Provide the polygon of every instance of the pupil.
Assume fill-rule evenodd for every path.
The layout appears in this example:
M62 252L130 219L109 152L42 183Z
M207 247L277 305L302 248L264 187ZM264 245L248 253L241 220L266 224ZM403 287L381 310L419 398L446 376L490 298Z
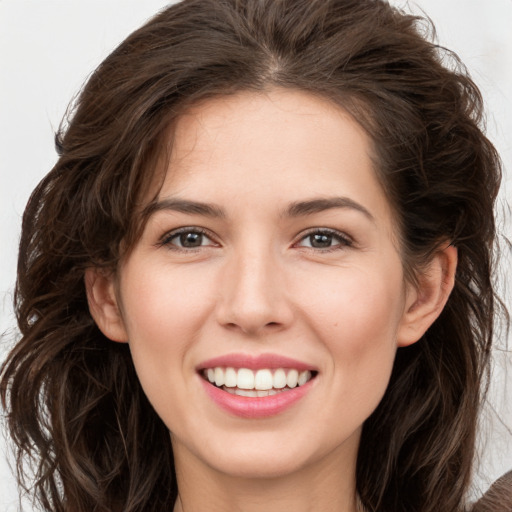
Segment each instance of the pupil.
M200 233L184 233L180 235L180 242L182 246L187 247L196 247L201 246L202 240L202 234Z
M314 234L312 237L311 243L312 247L319 248L323 248L330 247L332 242L332 235L324 234Z

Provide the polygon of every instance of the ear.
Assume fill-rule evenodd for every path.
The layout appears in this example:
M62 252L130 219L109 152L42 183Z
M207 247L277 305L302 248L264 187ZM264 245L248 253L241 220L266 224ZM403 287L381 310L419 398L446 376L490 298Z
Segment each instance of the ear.
M410 345L418 341L438 317L442 311L454 286L457 263L457 249L450 245L439 250L434 256L427 267L418 277L417 285L409 285L406 294L405 311L398 331L397 342L398 346L402 347Z
M85 272L85 284L88 303L90 312L98 327L106 337L113 341L120 342L127 342L128 338L115 292L115 286L113 274L97 268L88 268Z

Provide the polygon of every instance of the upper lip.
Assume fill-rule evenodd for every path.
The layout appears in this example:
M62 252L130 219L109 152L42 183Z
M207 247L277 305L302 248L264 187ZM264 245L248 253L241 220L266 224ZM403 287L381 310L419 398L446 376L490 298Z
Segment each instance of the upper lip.
M300 371L308 370L316 372L316 368L311 365L301 361L281 355L268 353L260 354L256 355L239 353L232 353L212 358L202 362L197 366L197 370L200 371L208 368L221 367L247 368L252 370L286 368L296 369Z

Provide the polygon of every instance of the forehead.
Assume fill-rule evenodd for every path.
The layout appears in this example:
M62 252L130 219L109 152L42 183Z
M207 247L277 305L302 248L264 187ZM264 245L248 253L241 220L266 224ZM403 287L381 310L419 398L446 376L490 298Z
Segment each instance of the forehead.
M180 116L174 124L169 137L171 149L159 198L178 196L197 201L222 204L228 208L236 205L233 199L243 196L243 205L260 210L265 207L283 210L290 203L313 197L320 198L333 195L348 197L374 211L374 217L390 215L390 207L374 170L371 141L362 127L340 107L327 100L305 92L286 89L274 89L266 92L241 92L234 95L209 99L195 105Z
M244 91L232 95L216 97L199 102L182 114L175 125L174 134L180 143L179 149L186 151L199 149L196 144L200 137L200 142L209 143L225 142L224 136L229 144L235 145L240 142L252 142L245 150L256 149L263 146L271 148L276 142L290 148L296 146L312 148L313 144L320 148L331 139L340 134L341 124L351 124L350 129L345 130L344 136L348 136L350 131L364 144L368 142L363 130L344 110L325 99L303 91L290 89L278 88L260 92ZM317 133L314 140L310 139L313 133ZM334 134L331 129L336 125ZM337 143L343 142L338 139Z
M373 172L371 153L371 143L363 128L339 107L326 100L301 91L276 89L266 92L242 92L234 95L206 100L189 109L178 119L173 128L171 157L167 169L167 180L177 182L185 174L205 172L203 178L219 178L223 168L234 167L238 169L240 179L255 177L270 167L280 175L307 170L312 179L318 179L337 158L339 168L358 167Z

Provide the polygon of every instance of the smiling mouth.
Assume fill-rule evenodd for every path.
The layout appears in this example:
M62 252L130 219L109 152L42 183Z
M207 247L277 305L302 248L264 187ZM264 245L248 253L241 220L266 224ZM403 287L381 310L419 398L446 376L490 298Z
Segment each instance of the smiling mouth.
M262 397L271 396L302 386L311 380L316 377L317 371L305 370L301 371L291 368L261 369L254 371L247 368L221 367L214 367L205 369L200 372L202 377L216 387L221 389L231 394L247 397Z

